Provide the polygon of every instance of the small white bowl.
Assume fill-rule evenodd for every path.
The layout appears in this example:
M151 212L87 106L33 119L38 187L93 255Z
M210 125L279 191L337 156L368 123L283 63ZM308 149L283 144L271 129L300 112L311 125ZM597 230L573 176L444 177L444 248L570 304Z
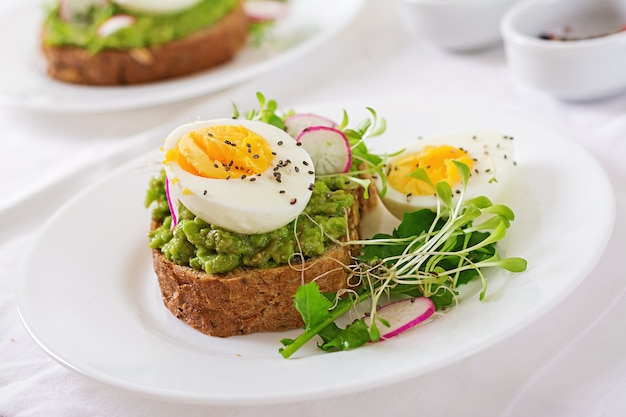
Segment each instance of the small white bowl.
M513 75L524 84L544 91L560 99L575 101L584 101L604 98L626 90L626 31L619 31L626 23L626 0L527 0L509 9L502 20L501 29L507 60ZM542 39L541 34L550 33L564 40Z
M452 51L468 52L495 46L501 43L500 22L503 15L508 8L520 0L401 0L404 12L404 18L415 33L440 48Z

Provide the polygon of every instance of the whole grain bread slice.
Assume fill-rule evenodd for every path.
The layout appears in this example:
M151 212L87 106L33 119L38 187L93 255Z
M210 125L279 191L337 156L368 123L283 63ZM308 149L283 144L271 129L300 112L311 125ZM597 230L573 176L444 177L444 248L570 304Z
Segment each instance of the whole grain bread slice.
M159 250L153 250L153 263L165 305L173 315L203 333L214 336L225 337L259 332L280 331L301 327L303 323L300 315L293 306L293 297L300 285L315 280L322 291L335 293L349 286L350 273L346 267L352 263L356 248L351 245L334 245L321 256L308 260L305 264L294 262L292 266L287 265L273 268L261 269L238 269L227 274L213 275L184 266L177 265L167 260ZM364 210L371 206L372 202L365 203L361 192L355 192L355 202L348 214L349 233L351 239L358 239L360 235L360 221Z
M117 50L107 49L93 54L82 48L70 46L52 46L41 43L42 52L47 61L47 72L50 77L60 81L77 84L100 86L109 86L148 83L187 75L211 68L232 60L237 53L245 44L248 36L250 21L241 4L209 28L200 31L190 36L160 45L126 50Z

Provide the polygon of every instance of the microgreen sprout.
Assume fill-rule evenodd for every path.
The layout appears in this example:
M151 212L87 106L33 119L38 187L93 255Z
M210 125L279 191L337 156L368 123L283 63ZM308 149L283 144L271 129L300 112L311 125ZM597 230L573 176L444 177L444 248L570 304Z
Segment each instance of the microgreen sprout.
M378 176L381 180L382 186L379 191L382 196L386 194L387 185L386 176L384 172L387 158L395 155L379 155L371 153L366 145L365 140L380 136L386 131L386 119L378 116L375 110L367 106L366 108L370 115L359 123L356 128L348 128L350 120L347 111L344 109L342 120L338 127L346 136L350 144L352 154L353 164L350 170L349 180L358 183L360 185L369 184L369 180L364 180L363 177L369 175ZM369 187L365 186L362 188L366 189Z
M283 112L279 111L277 102L272 99L267 99L261 92L257 92L256 97L259 104L259 109L254 109L250 110L243 115L244 118L249 120L260 121L273 125L284 130L284 119L293 113L293 111L287 111ZM236 104L232 102L233 110L233 119L238 119L242 116Z
M464 201L465 192L470 172L465 164L454 161L461 176L462 191L454 203L450 185L444 182L434 184L439 203L435 212L427 209L405 214L403 220L391 235L378 234L371 239L346 242L347 244L363 246L362 254L350 268L354 278L360 283L359 288L350 297L322 302L327 296L316 294L314 283L302 286L296 295L296 307L305 320L305 331L295 339L283 339L280 353L287 359L307 342L317 335L324 341L319 347L325 350L352 349L368 342L378 341L380 337L379 323L385 325L386 321L378 315L378 307L382 298L392 294L429 297L441 309L455 304L459 286L477 278L483 286L478 298L484 301L487 290L487 280L484 268L499 268L512 272L523 272L527 265L525 259L514 257L502 259L494 246L503 238L514 217L512 210L505 205L494 205L485 196ZM371 298L370 327L354 323L341 330L334 322L356 304ZM423 173L416 171L410 175L422 179ZM478 226L472 223L479 218L484 219Z

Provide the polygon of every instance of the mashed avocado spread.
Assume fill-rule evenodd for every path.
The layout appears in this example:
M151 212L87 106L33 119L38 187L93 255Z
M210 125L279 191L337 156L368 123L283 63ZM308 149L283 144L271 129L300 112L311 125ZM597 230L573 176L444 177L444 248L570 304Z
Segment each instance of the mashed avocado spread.
M354 197L347 191L351 187L355 187L354 183L347 183L338 177L316 181L311 198L303 214L295 221L272 232L248 235L231 232L206 223L181 205L179 215L180 219L176 227L171 231L171 218L165 191L165 174L163 172L151 180L145 199L146 207L153 206L152 219L163 224L149 233L150 247L161 250L167 259L177 264L191 267L211 274L228 272L238 267L268 268L286 264L293 259L294 253L302 253L306 259L321 255L333 244L331 238L338 239L346 235L347 226L346 211L353 205ZM294 229L297 221L297 230Z
M165 43L188 36L198 31L209 27L235 8L239 0L203 0L195 5L178 13L168 14L150 14L131 11L112 3L108 3L102 6L94 6L79 16L75 16L72 22L63 21L60 17L58 2L48 10L44 23L43 42L50 46L76 46L95 53L103 49L121 49L140 48ZM108 36L102 37L97 34L97 28L110 17L118 14L133 15L137 21L131 26L123 28Z

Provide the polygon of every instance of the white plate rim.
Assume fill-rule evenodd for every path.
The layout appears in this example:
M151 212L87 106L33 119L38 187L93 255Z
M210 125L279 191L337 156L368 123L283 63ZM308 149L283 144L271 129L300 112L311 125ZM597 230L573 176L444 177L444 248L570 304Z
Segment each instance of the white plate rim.
M308 380L298 373L308 373L311 380L321 379L319 367L339 367L343 370L354 370L359 361L367 361L373 372L379 372L376 378L366 375L357 380L342 380L324 385L319 383L301 389L282 385L278 391L269 393L263 388L256 392L249 387L238 390L198 391L191 392L169 387L138 383L111 374L110 370L76 362L66 350L68 346L52 345L46 339L46 329L41 327L42 312L33 311L31 285L37 270L33 263L26 263L18 281L17 300L20 316L30 334L45 351L62 364L84 375L102 382L139 393L193 403L232 405L237 404L261 404L297 401L334 396L371 388L373 383L383 385L422 375L433 370L446 366L494 344L520 330L553 308L578 286L591 270L603 252L610 236L615 214L615 201L611 185L601 166L584 149L553 129L519 117L489 108L429 102L428 104L396 103L366 104L377 109L392 109L399 113L408 107L431 114L443 114L453 130L464 125L455 121L456 112L461 112L470 121L496 117L500 123L516 122L523 138L525 130L546 134L554 143L547 148L548 156L557 157L554 173L561 169L571 169L562 165L573 160L559 161L555 149L568 145L568 158L574 158L574 162L584 162L589 180L594 182L592 196L601 197L605 204L594 204L599 223L593 225L594 231L583 231L593 233L594 239L585 259L576 258L576 265L567 266L568 278L559 278L563 284L539 304L535 302L530 311L515 315L512 326L484 331L478 339L469 344L461 351L453 349L442 355L431 346L427 346L426 352L434 356L432 361L402 368L389 350L406 353L407 345L417 340L428 345L428 337L437 338L438 325L428 325L420 331L427 336L413 334L384 344L375 345L349 352L315 355L285 362L276 352L277 360L256 357L250 360L262 370L273 369L275 375L265 377L270 385L279 376L297 374L296 381L302 382ZM125 176L154 158L158 154L152 153L124 166L72 199L49 220L43 229L40 239L74 207L117 176ZM334 109L335 113L344 105L330 104L306 109L311 111ZM232 362L232 372L242 372L250 377L249 361L244 369ZM474 308L475 301L470 299L459 306L459 311ZM488 304L478 306L487 314L493 314ZM36 245L28 258L33 259L40 248ZM536 291L535 286L522 286L521 290ZM390 373L386 366L394 368ZM456 328L462 333L466 330Z

